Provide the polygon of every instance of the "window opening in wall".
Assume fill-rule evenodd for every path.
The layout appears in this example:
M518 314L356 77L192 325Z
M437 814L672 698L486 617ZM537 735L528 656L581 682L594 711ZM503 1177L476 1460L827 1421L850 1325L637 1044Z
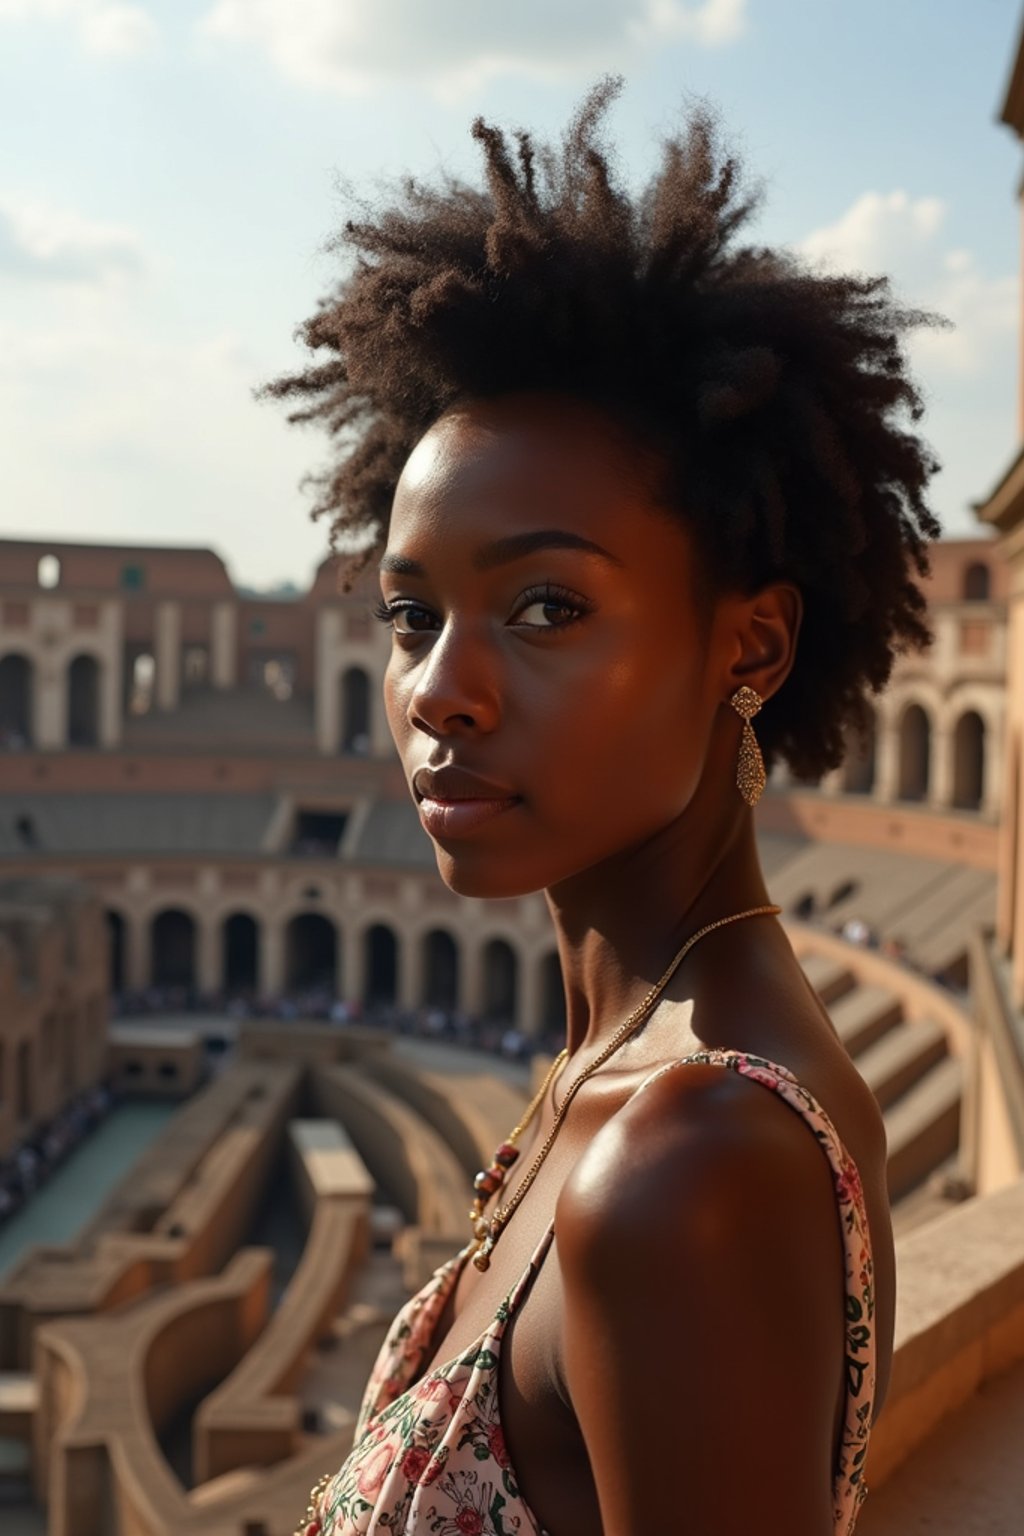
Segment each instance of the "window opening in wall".
M990 597L991 580L989 567L983 562L974 562L967 566L964 572L963 583L963 598L968 601L987 601Z
M16 1117L19 1122L23 1122L31 1118L33 1097L32 1092L32 1076L31 1047L29 1042L23 1040L17 1044L15 1060L15 1096Z
M130 564L122 567L120 574L120 586L122 590L136 591L145 588L145 570L141 565Z
M370 751L370 681L365 669L353 667L346 670L341 679L341 749L344 754L366 756Z
M120 993L125 988L125 965L126 947L124 918L119 912L109 909L105 912L108 932L108 977L110 989L114 994Z
M427 1006L447 1010L454 1010L457 1006L459 991L458 981L459 965L458 949L454 938L447 931L438 929L428 932L423 939L424 979L424 1002Z
M292 842L288 851L292 857L336 857L348 818L347 813L325 812L299 809L296 814Z
M21 845L26 848L34 848L40 846L34 818L29 813L24 813L17 816L15 820L15 831Z
M234 913L226 919L223 929L223 966L224 988L229 996L255 992L258 984L259 958L259 930L256 920L248 913Z
M55 555L47 554L40 558L37 568L37 579L40 587L46 589L53 589L59 585L61 574L61 562Z
M96 747L99 743L99 705L100 669L95 657L83 654L75 657L68 670L68 712L67 737L69 745L80 747Z
M923 801L928 793L930 778L931 732L929 719L920 705L909 705L905 711L900 724L899 735L899 798L908 801Z
M395 1003L397 993L397 942L394 932L384 924L375 924L368 929L365 936L365 977L364 1000L367 1007L384 1006Z
M513 1024L516 1018L518 982L518 964L515 952L505 940L493 939L485 947L483 953L484 1002L483 1017L486 1022Z
M143 652L135 656L132 663L128 704L129 713L136 716L148 714L154 706L156 671L155 658L150 652Z
M337 984L338 936L334 923L321 914L303 913L292 919L287 926L285 936L285 971L287 992L321 992L333 998Z
M196 924L191 915L179 909L166 909L154 917L151 928L151 985L156 988L166 988L173 995L168 999L172 1006L189 1003L189 994L195 990Z
M953 740L954 764L953 804L957 809L977 810L981 807L984 791L985 757L985 725L980 715L972 710L960 717L955 728Z
M13 653L0 657L0 752L24 750L32 745L31 715L32 711L32 663L23 655Z

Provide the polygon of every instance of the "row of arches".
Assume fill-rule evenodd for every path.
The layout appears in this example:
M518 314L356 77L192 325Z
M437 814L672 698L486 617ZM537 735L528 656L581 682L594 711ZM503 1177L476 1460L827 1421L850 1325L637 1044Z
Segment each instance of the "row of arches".
M35 663L30 656L12 651L0 658L0 750L25 750L37 745ZM101 662L92 654L82 653L71 658L67 670L65 742L69 747L88 748L100 745ZM371 678L364 667L354 666L345 669L338 679L340 712L337 751L346 755L367 756L372 750ZM139 651L126 658L124 712L131 717L147 714L154 704L157 666L150 651Z
M905 707L897 723L896 799L912 803L927 801L931 787L934 764L933 727L929 715L920 704L912 703ZM985 722L977 710L969 709L961 714L954 725L951 738L952 762L951 804L955 809L976 810L981 809L985 795L987 734ZM871 795L876 788L878 735L877 717L872 713L866 738L852 741L843 767L841 786L846 793Z
M31 748L35 744L36 724L34 717L34 664L31 658L19 653L9 653L0 658L0 750ZM96 747L100 739L100 664L95 656L82 652L70 659L67 670L66 711L66 741L70 747Z
M322 991L350 995L340 964L340 933L337 923L323 913L307 912L294 916L284 927L282 990L285 996ZM199 992L198 950L199 930L195 917L180 908L166 908L151 918L148 986ZM463 942L444 928L434 928L411 942L419 944L418 969L422 981L415 1004L452 1011L465 1006ZM219 925L218 990L226 997L257 993L260 986L261 924L250 913L238 912L226 916ZM487 1022L515 1023L519 1020L522 961L510 942L495 936L484 943L480 952L480 1017ZM361 1001L368 1008L398 1003L402 940L389 924L378 922L368 926L362 936L363 953ZM557 953L553 950L541 958L539 981L540 1013L530 1026L557 1030L565 1021L564 995ZM127 925L121 913L108 911L111 989L118 993L127 987Z

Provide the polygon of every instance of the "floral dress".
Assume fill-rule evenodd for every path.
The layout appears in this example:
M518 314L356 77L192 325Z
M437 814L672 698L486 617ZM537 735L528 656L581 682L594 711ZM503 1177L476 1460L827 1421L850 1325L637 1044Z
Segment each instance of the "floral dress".
M316 1494L310 1530L333 1536L546 1536L524 1501L505 1444L499 1413L498 1376L504 1335L555 1235L552 1221L524 1272L480 1337L460 1355L417 1378L431 1352L434 1330L474 1244L447 1261L400 1311L382 1347L365 1391L351 1453L341 1468ZM863 1478L874 1396L875 1368L873 1267L866 1210L858 1172L826 1113L789 1070L754 1054L705 1050L658 1069L638 1089L685 1062L723 1065L773 1090L808 1123L832 1168L845 1255L846 1399L843 1433L833 1480L833 1536L851 1536L867 1489Z

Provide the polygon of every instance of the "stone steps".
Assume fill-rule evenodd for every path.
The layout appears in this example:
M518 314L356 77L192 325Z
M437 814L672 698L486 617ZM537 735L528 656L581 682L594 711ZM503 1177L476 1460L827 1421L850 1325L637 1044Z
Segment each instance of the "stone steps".
M894 1104L948 1054L945 1032L940 1025L931 1020L913 1020L901 1019L857 1056L856 1066L884 1111Z
M851 1056L855 1058L901 1021L902 1005L898 997L886 988L870 984L858 985L845 993L829 1007L830 1017L842 1042Z

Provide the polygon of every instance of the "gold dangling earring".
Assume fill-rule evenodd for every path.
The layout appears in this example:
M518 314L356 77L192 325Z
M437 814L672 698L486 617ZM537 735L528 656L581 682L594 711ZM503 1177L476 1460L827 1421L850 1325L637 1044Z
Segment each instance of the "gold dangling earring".
M729 702L744 721L737 764L737 786L745 801L752 807L758 803L767 781L767 777L763 757L750 721L760 710L764 701L754 688L743 685L730 697Z

